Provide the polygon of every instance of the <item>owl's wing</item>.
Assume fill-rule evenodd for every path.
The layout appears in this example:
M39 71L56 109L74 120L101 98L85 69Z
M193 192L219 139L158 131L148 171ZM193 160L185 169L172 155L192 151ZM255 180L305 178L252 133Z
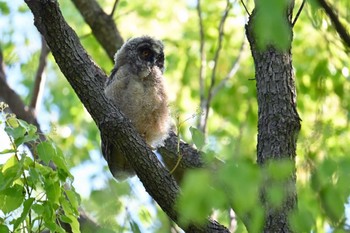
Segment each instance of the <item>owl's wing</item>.
M114 146L106 137L101 134L101 145L102 153L108 164L110 170L113 175L118 181L122 181L126 179L135 175L135 172L119 149Z

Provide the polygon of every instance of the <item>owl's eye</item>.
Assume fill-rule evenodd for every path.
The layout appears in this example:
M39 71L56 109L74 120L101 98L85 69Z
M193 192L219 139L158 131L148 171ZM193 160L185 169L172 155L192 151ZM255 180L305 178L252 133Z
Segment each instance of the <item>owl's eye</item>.
M140 54L143 59L147 59L151 57L152 55L152 51L149 49L144 49L140 51L142 53Z
M144 57L148 57L150 55L150 51L148 50L143 50L142 53L143 58Z

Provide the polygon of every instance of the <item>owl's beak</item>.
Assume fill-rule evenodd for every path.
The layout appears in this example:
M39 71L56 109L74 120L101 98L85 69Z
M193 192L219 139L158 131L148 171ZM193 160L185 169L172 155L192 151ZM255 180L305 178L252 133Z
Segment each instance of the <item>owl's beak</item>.
M163 73L164 69L164 55L163 53L161 54L157 57L156 56L155 62L156 66L158 66L161 70Z

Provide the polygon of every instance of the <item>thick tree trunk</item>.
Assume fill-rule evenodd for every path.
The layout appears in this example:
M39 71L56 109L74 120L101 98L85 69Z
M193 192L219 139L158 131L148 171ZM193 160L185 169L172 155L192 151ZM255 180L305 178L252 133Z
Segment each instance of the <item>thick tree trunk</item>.
M247 25L246 30L247 36L250 44L255 66L255 74L257 90L258 104L258 131L257 162L262 168L270 162L277 162L283 160L290 161L293 168L283 181L277 180L271 177L266 177L266 181L263 185L261 192L261 201L265 211L265 220L263 228L263 232L292 232L291 228L288 222L288 215L297 206L295 162L297 136L300 129L300 119L296 109L296 93L293 69L292 67L291 40L290 41L289 48L283 51L277 49L274 45L270 44L263 50L259 50L257 46L257 37L253 30L253 26L257 9L255 9ZM283 199L281 206L274 205L268 195L270 187L277 186L282 187ZM286 14L286 18L290 18L292 8ZM288 28L292 31L291 24Z

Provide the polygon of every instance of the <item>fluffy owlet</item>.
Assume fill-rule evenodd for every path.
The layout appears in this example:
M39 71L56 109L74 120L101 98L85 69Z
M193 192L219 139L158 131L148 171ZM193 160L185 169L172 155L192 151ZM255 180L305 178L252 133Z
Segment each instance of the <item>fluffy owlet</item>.
M167 98L167 94L165 89L163 73L164 69L164 55L162 42L146 36L129 39L115 55L115 65L107 82L104 91L107 97L113 101L118 107L130 120L138 132L150 146L155 147L161 145L168 135L170 127L170 119ZM122 153L109 142L109 140L101 135L102 145L102 151L105 158L108 161L109 167L114 177L118 180L122 180L134 175L134 171Z

